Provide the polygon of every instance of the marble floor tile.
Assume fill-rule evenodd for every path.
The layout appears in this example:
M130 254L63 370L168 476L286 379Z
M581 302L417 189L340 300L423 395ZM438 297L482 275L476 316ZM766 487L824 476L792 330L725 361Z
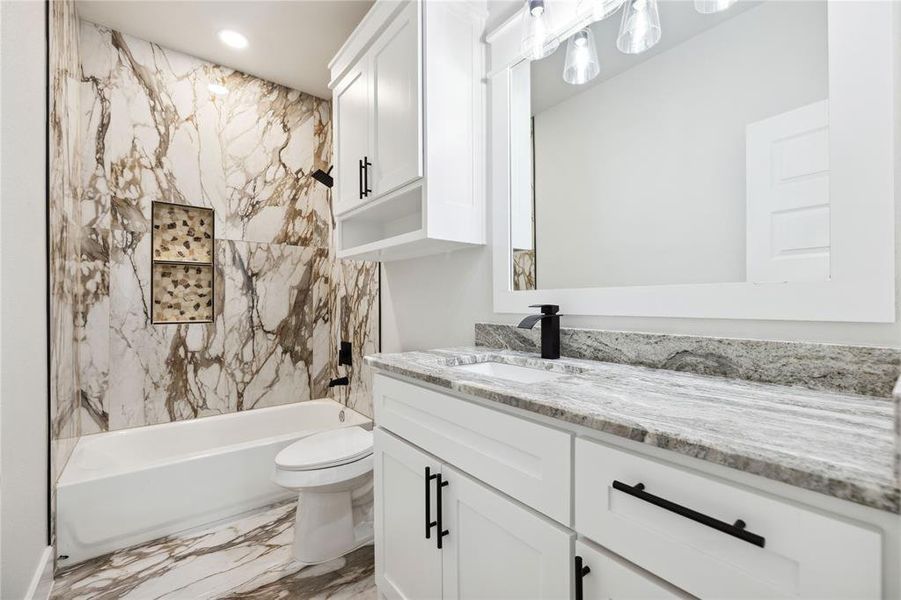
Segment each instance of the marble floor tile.
M303 568L291 559L295 501L274 505L262 510L96 558L76 566L56 576L51 600L153 600L241 598L265 600L288 599L375 599L373 548L368 545L343 558L321 565Z

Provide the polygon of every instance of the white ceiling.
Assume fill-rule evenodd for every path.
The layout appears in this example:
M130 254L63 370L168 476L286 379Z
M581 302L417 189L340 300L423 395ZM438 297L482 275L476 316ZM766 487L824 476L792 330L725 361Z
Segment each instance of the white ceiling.
M372 0L136 0L79 0L75 3L82 19L113 28L151 42L324 98L331 98L327 64L371 6ZM233 29L245 35L249 41L248 47L238 50L227 47L218 40L217 32L222 29Z

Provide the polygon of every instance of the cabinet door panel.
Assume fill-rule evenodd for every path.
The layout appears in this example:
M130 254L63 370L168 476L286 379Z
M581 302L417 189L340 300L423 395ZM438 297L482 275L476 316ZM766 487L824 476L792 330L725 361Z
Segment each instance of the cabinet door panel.
M370 93L365 58L351 69L334 92L337 187L335 210L336 214L341 214L363 203L366 199L361 197L361 174L359 162L369 155Z
M441 598L441 551L436 548L434 527L431 539L425 539L425 468L429 467L434 474L440 472L440 463L425 453L377 428L374 433L375 475L375 577L380 594L389 599L426 600ZM436 501L433 481L430 508L432 519L435 519Z
M443 590L445 600L518 599L529 600L569 598L571 587L571 562L572 534L551 521L445 465L442 471L449 485L442 492L443 526L449 533L443 540Z
M386 193L422 176L421 91L421 58L419 2L409 2L379 37L374 44L371 54L372 60L373 128L374 149L370 171L375 196Z
M687 594L682 593L625 561L599 548L580 540L575 543L575 554L583 559L583 566L591 570L582 577L583 600L672 600L690 598Z

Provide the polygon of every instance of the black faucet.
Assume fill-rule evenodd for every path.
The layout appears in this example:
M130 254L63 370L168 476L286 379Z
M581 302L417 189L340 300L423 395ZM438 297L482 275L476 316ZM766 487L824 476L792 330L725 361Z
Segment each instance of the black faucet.
M532 329L538 321L542 321L541 328L541 357L545 359L558 359L560 356L560 318L558 305L542 304L544 305L530 305L531 308L541 308L541 314L528 316L519 323L518 327L525 329Z

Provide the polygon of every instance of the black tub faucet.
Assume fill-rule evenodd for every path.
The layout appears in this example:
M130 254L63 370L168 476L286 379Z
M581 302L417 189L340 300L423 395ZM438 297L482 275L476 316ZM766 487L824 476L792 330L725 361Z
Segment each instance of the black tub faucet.
M560 356L560 318L559 305L543 304L541 305L530 305L531 308L541 308L541 314L528 316L519 323L518 327L525 329L532 329L538 321L542 321L541 328L541 357L545 359L558 359Z

